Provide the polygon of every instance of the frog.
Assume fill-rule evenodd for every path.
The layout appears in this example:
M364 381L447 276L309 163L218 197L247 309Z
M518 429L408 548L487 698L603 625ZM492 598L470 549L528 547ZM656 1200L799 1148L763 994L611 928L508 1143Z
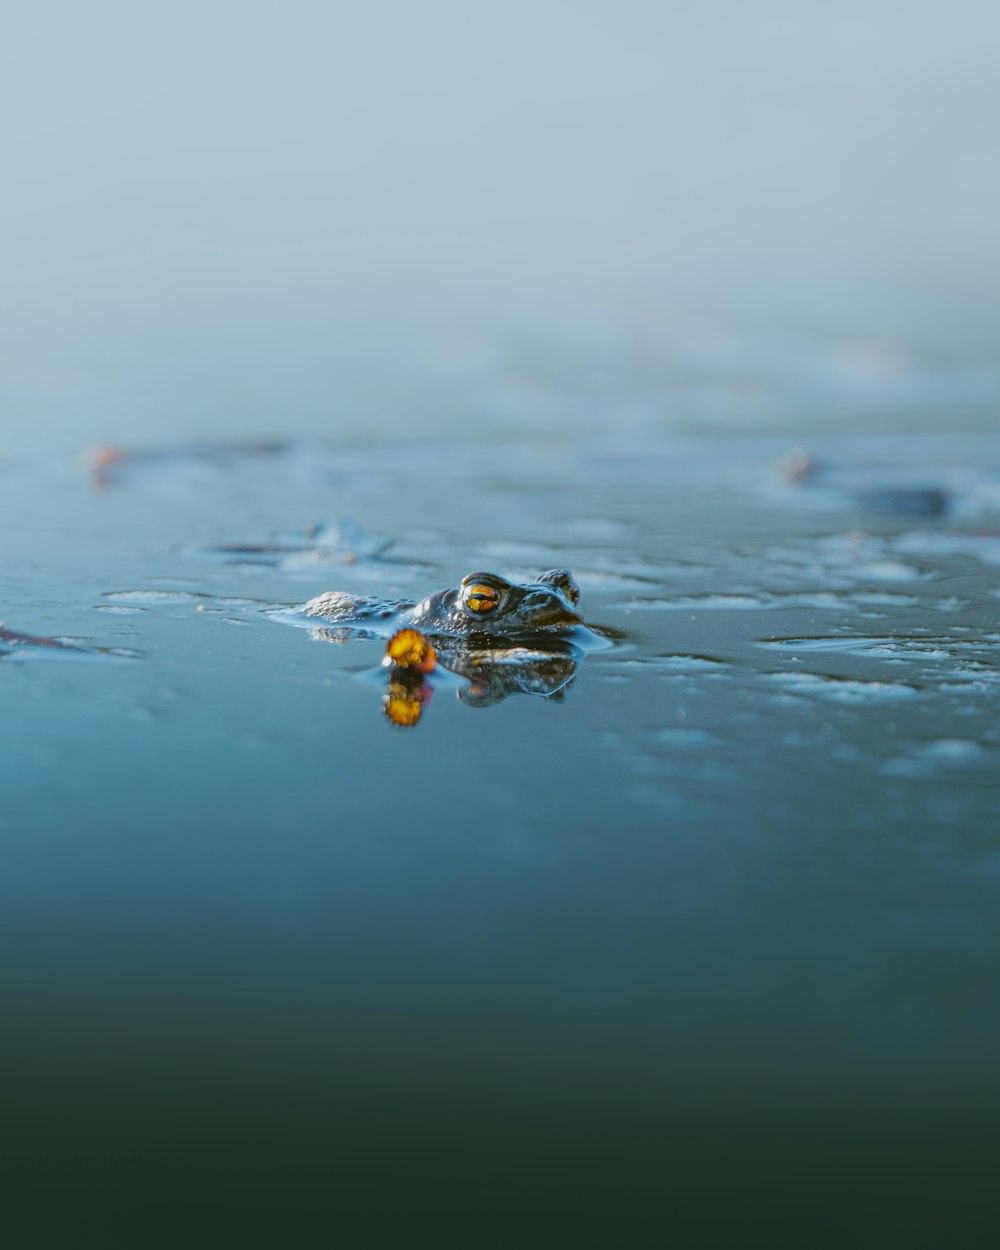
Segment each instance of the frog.
M584 625L578 606L581 592L568 569L550 569L531 582L519 585L493 572L473 572L463 577L458 587L438 591L420 601L406 600L386 601L330 591L307 602L295 614L308 622L321 621L342 629L344 637L388 637L401 629L414 629L427 636L464 639L480 636L503 639L569 633Z
M418 723L436 685L444 669L462 681L455 694L462 703L475 708L493 707L512 695L526 695L552 703L561 703L573 686L579 662L590 651L617 645L626 635L606 627L586 625L579 607L580 591L569 569L550 569L529 582L519 583L491 572L468 573L456 587L438 591L421 600L385 600L329 591L294 609L271 610L270 616L282 622L308 628L314 641L343 645L353 639L389 639L386 655L376 672L380 684L388 677L384 701L384 713L395 726L411 728ZM360 674L365 681L376 676L366 670Z

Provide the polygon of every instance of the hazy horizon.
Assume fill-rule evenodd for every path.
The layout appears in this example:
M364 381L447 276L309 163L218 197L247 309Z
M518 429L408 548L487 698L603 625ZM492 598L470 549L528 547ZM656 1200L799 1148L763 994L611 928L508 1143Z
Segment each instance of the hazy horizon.
M102 409L111 428L167 421L166 390L199 409L190 424L257 402L255 428L287 397L289 410L315 408L348 361L359 403L377 395L414 350L431 354L510 331L547 340L643 337L696 313L740 334L783 329L890 342L964 364L992 361L1000 322L1000 252L995 245L1000 193L1000 84L994 68L1000 13L980 4L839 5L622 3L376 5L362 11L317 3L173 5L167 10L104 2L82 8L61 1L9 14L0 64L5 189L0 204L0 412L4 421L85 434Z

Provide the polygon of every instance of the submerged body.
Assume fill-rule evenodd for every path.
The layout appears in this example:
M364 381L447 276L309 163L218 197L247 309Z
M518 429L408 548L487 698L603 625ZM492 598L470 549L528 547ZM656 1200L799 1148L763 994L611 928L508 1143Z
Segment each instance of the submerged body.
M493 573L475 573L465 576L457 589L442 590L420 601L387 601L364 598L340 592L329 592L310 601L300 610L303 616L358 631L385 635L408 627L426 635L463 638L484 634L493 637L508 637L569 630L584 623L577 609L579 590L569 570L557 569L546 572L529 585L516 585Z

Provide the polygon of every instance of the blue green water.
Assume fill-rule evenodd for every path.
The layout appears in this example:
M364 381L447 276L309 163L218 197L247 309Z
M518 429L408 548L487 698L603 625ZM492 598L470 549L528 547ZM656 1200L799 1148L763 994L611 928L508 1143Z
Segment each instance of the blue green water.
M160 430L163 457L112 465L99 483L78 454L46 448L2 464L2 617L9 630L76 641L87 653L20 647L0 660L3 707L0 908L5 1063L16 1165L126 1218L159 1183L277 1221L290 1206L341 1229L348 1245L410 1244L406 1230L472 1228L464 1244L663 1244L657 1221L730 1240L748 1227L802 1244L865 1244L842 1208L815 1222L831 1174L865 1197L874 1245L917 1175L960 1178L923 1231L940 1245L996 1138L1000 952L997 692L1000 688L1000 442L987 416L951 436L905 432L894 412L876 436L785 423L773 433L682 432L666 421L454 421L446 431L295 431L275 453L207 457ZM330 589L416 599L482 567L522 580L555 565L574 570L586 619L621 634L619 645L584 656L561 703L520 694L483 709L462 703L459 679L439 673L418 726L400 731L382 716L381 642L329 645L269 614ZM390 541L354 563L231 564L207 548L274 543L341 516ZM793 485L777 463L803 436L826 477ZM944 492L944 515L899 507L898 484Z

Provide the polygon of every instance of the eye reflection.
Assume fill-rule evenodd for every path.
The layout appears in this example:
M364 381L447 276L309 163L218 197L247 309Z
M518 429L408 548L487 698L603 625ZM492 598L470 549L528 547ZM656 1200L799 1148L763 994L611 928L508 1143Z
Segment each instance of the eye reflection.
M384 714L390 723L400 728L412 728L420 721L424 708L430 699L431 689L420 671L399 670L389 679L382 703Z
M476 708L492 707L514 693L532 696L554 703L562 702L574 682L580 652L571 643L549 638L544 651L527 648L494 646L472 647L463 639L435 638L435 645L414 629L399 630L389 641L380 668L387 678L382 700L382 709L388 721L399 728L412 728L419 723L431 698L435 679L443 668L463 679L464 684L455 693L464 705ZM494 593L502 600L503 590Z

